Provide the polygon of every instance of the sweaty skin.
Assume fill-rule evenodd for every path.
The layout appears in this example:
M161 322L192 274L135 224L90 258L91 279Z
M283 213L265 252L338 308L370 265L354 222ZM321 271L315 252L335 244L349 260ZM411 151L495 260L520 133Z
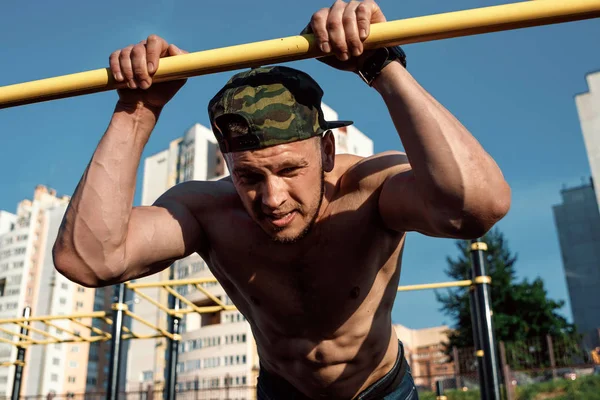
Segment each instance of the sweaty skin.
M100 287L150 275L193 253L199 253L252 328L263 367L282 376L310 398L352 398L388 372L398 356L397 338L391 324L391 311L400 277L400 261L407 231L443 238L475 238L484 234L509 211L510 189L497 165L465 127L415 81L399 63L390 63L372 85L385 103L407 154L391 151L366 158L336 154L333 134L264 149L226 154L231 177L217 182L185 182L167 191L151 206L133 207L136 175L144 148L165 105L183 85L182 81L151 84L160 58L185 53L154 34L145 41L112 53L109 64L117 82L126 82L129 89L121 89L113 116L70 202L53 249L56 268L62 274L83 286ZM383 14L372 0L359 3L336 1L332 7L315 12L310 24L320 48L336 57L325 61L336 68L354 71L370 24L384 21Z

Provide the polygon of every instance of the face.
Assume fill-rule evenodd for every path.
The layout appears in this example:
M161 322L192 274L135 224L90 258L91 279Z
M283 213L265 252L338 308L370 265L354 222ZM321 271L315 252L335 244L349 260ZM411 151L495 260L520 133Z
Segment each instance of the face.
M235 187L248 213L260 227L276 241L282 243L293 243L306 235L318 216L324 193L324 174L332 169L333 152L327 143L332 142L332 135L328 134L322 139L317 137L297 142L270 147L258 150L230 153L227 158Z

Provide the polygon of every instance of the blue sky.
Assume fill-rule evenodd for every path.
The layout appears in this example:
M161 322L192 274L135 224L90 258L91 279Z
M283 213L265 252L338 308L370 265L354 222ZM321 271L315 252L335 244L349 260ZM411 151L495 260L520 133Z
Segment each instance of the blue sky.
M573 96L587 90L584 74L600 69L600 53L595 45L600 35L600 21L593 20L404 46L410 71L425 88L459 118L498 162L513 190L512 210L498 225L519 257L517 268L519 277L543 277L552 298L568 300L551 206L560 202L560 188L579 184L590 175ZM101 2L36 2L27 8L16 1L3 4L0 35L3 39L3 61L0 65L0 86L104 67L112 51L156 33L190 52L293 35L305 26L313 12L332 3L328 1L248 1L224 0L216 2L184 1L137 1L120 2L108 0ZM0 110L0 209L14 212L18 201L31 197L35 185L44 184L70 196L108 123L117 95L111 92ZM324 101L340 113L340 119L351 119L375 141L375 151L403 148L380 97L355 76L330 69L312 59L289 64L312 74L325 90ZM206 104L231 73L192 78L165 110L144 153L144 157L162 149L195 122L207 125ZM454 242L410 233L408 237L402 274L402 285L445 280L446 257L457 255ZM399 293L393 313L394 321L416 329L451 321L440 313L433 291ZM428 0L411 1L383 0L379 2L389 20L501 4L495 1L457 0L447 2ZM138 179L137 205L141 187ZM563 313L571 319L568 306Z

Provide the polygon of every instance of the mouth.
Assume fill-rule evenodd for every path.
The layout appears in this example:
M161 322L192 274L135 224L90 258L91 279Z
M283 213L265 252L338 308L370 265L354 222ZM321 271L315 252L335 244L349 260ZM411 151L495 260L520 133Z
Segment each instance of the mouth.
M293 220L296 214L296 211L291 211L291 212L283 214L266 214L265 216L268 221L273 225L279 228L282 228L290 224Z

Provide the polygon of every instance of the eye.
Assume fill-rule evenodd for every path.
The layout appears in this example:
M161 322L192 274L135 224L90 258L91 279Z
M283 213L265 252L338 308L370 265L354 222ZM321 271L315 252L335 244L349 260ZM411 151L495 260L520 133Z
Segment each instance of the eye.
M248 173L243 173L245 174L240 174L238 175L239 179L248 184L253 184L259 182L262 178L262 176L258 174Z
M279 171L279 174L283 176L290 176L294 175L298 172L299 168L300 167L288 167Z

